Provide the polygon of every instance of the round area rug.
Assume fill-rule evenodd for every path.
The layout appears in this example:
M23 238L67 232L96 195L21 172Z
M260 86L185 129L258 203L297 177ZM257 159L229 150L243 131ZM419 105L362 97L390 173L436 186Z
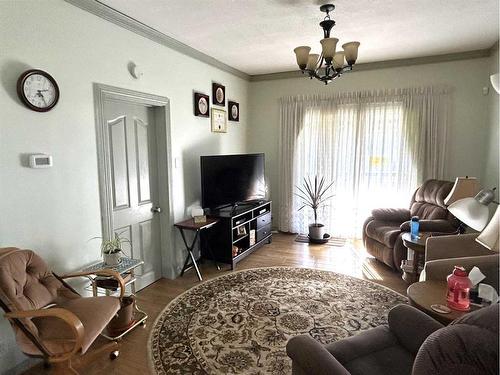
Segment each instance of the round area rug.
M169 304L159 316L153 326L149 340L149 351L152 368L156 374L291 374L291 361L286 354L285 345L291 337L301 334L308 334L320 342L326 344L383 324L387 324L387 312L395 305L407 302L405 297L384 287L368 281L331 272L311 269L283 267L271 267L234 272L205 282L183 293Z

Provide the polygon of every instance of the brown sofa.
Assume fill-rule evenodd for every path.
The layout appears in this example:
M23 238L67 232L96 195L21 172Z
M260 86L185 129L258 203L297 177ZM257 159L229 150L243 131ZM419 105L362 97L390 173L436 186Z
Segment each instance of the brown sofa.
M450 233L456 231L458 222L445 206L444 200L453 187L453 183L448 181L432 180L427 180L414 193L410 203L409 209L401 208L384 208L372 210L372 215L364 222L362 237L367 252L383 263L396 270L400 270L401 261L407 258L407 251L402 242L402 233L410 231L410 220L412 216L418 216L420 220L420 232L433 232Z
M500 273L499 262L499 253L488 249L475 240L479 233L471 233L469 234L431 237L427 239L426 243L425 264L424 269L420 276L420 281L433 280L444 281L448 275L452 272L455 265L459 265L465 267L468 272L476 265L486 277L481 283L489 284L499 291L499 277Z
M408 305L398 305L389 312L388 326L380 326L339 341L324 346L308 335L300 335L289 340L286 347L288 356L292 359L292 375L385 375L455 375L459 374L476 375L498 374L499 328L499 305L496 304L465 315L445 327L424 313Z

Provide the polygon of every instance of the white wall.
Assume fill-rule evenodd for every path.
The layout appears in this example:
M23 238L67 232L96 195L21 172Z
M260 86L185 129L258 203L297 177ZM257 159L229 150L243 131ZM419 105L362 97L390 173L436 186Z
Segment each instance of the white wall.
M248 106L248 82L150 41L60 0L40 1L0 1L0 235L0 247L11 246L34 249L58 272L73 271L99 258L98 241L87 242L90 238L101 234L93 97L92 84L96 82L168 97L171 101L172 149L173 157L178 159L178 168L173 170L173 202L176 221L185 218L185 208L200 198L199 155L244 152L246 147L246 133ZM211 95L211 80L225 84L227 98L240 102L241 114L239 123L228 123L228 134L211 133L209 119L194 117L193 112L193 90L204 92ZM39 68L48 72L56 79L60 87L61 97L56 107L48 113L37 113L24 107L16 96L16 81L20 74L30 68ZM7 322L0 317L0 373L23 359L15 344ZM50 169L30 169L23 166L24 154L44 151L54 156L54 166ZM178 249L162 249L168 257L174 259L168 276L172 277L182 264L185 255ZM142 80L133 80L127 70L127 65L132 59L145 71Z
M454 88L453 97L451 125L449 129L447 171L448 178L453 181L456 176L470 175L479 177L482 182L486 181L484 169L486 157L486 144L491 141L491 149L496 150L498 159L498 137L490 137L490 127L488 123L488 108L491 104L490 98L482 94L482 88L489 85L489 74L490 58L477 59L385 69L353 72L347 74L327 86L319 82L305 78L295 78L255 82L250 83L250 106L248 134L248 150L252 152L266 152L266 173L269 180L271 197L277 206L279 194L278 189L278 171L279 97L302 94L342 92L375 89L437 85L445 84ZM498 181L498 167L490 172ZM277 209L273 221L277 223Z
M499 180L499 126L500 122L499 117L499 106L500 96L490 85L488 117L489 134L486 146L486 156L483 173L484 179L484 186L489 187L487 188L497 187L497 197L498 199L500 189ZM491 57L489 66L487 71L489 75L499 72L499 51L498 47ZM492 208L497 206L495 205L491 205Z

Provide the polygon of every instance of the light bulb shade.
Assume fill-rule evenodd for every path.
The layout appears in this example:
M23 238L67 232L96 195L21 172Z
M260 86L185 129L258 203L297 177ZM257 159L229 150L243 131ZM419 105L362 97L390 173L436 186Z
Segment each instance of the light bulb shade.
M357 59L358 55L358 50L360 43L358 42L351 42L347 43L342 46L344 50L346 60L349 65L353 65Z
M500 220L500 209L497 208L493 217L488 224L481 233L476 239L480 244L492 251L499 252Z
M469 197L457 201L451 204L448 209L457 219L461 221L468 226L477 231L481 231L485 227L488 222L489 214L489 210L487 206L478 202L475 198Z
M335 69L342 68L344 65L344 53L342 52L337 52L334 56L333 61L333 65Z
M316 69L319 58L319 55L317 54L309 54L306 70L314 70Z
M308 62L308 58L311 48L307 46L300 46L296 48L295 47L294 51L296 55L296 60L298 65L301 70L305 69Z
M320 41L320 42L322 46L322 50L323 56L327 59L331 59L334 57L335 53L336 47L338 40L337 38L325 38Z
M500 74L498 73L497 73L490 76L490 80L491 84L497 93L500 94Z
M457 177L454 185L452 189L444 201L444 205L449 205L461 199L469 197L474 197L479 191L479 183L476 177Z

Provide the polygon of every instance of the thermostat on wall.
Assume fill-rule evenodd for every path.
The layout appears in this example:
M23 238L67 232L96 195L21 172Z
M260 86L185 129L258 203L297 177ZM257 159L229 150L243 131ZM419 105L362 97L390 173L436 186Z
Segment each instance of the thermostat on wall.
M52 157L51 155L39 154L33 154L29 156L29 164L31 168L47 168L52 167L53 163L52 162Z

